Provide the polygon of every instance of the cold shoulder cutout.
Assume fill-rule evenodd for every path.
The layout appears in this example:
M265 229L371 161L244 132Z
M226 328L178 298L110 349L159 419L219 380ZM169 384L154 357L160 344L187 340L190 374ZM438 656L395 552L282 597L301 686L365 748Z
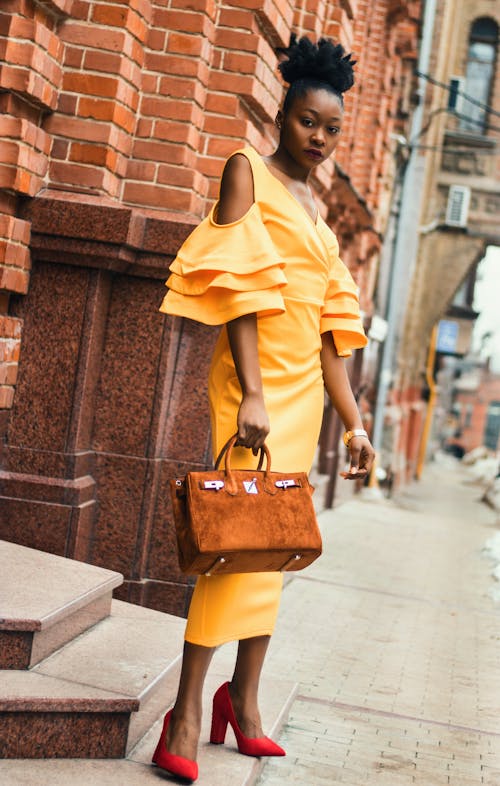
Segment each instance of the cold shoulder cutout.
M215 219L219 225L227 225L242 217L250 208L255 201L253 175L250 162L247 157L240 153L235 153L226 162L222 175L219 193L219 198L214 213ZM226 220L221 220L222 214Z

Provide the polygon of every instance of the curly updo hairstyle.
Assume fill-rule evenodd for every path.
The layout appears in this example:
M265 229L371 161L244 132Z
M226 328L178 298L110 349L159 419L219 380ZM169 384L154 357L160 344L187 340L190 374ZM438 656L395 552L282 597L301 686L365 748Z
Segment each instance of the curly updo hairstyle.
M354 85L354 74L353 67L355 63L351 54L347 54L341 44L335 44L328 39L322 38L315 44L308 38L304 36L299 39L292 33L289 47L276 50L287 58L278 65L283 78L289 85L284 101L283 112L287 113L296 97L302 97L311 89L324 89L336 95L343 107L343 99L342 94Z

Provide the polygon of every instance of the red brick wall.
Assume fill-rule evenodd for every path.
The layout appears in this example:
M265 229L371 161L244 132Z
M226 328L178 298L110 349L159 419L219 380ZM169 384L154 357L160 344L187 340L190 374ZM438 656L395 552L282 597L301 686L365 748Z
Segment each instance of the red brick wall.
M500 377L485 373L477 390L472 392L459 392L454 398L454 402L461 405L461 414L457 425L460 435L451 440L464 448L467 452L484 445L485 430L490 402L500 402ZM472 409L470 419L466 415L468 408Z
M323 34L337 38L358 57L357 85L347 98L347 124L337 159L370 209L376 209L390 148L389 134L393 128L403 85L402 77L415 54L415 22L419 4L384 0L339 0L330 3L308 0L294 7L284 0L216 4L213 0L92 0L10 0L1 10L4 58L0 87L13 92L3 96L8 116L16 117L5 132L13 141L3 154L1 186L10 192L35 196L43 185L108 196L125 203L202 216L207 208L206 199L213 199L223 159L242 141L267 149L272 145L272 123L282 96L273 48L286 42L291 28L317 36ZM325 188L331 188L333 166L318 176Z
M63 46L56 32L57 26L56 18L61 15L68 5L68 0L56 0L35 5L27 0L7 0L0 8L0 160L0 314L4 315L0 323L0 410L12 407L22 328L20 321L8 315L8 293L26 293L29 285L30 260L29 256L30 224L17 216L18 198L33 197L42 189L47 172L51 138L41 127L44 115L56 109L62 76L61 62Z

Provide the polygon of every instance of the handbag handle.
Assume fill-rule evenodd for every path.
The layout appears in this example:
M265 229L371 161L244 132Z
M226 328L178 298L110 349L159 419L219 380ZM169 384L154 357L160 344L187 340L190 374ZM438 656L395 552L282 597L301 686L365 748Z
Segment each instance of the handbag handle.
M236 433L229 438L222 448L215 462L215 470L218 470L223 457L225 456L225 471L227 475L231 473L230 461L232 450L235 445L239 435ZM268 448L265 444L260 448L259 455L259 460L257 468L257 472L261 470L263 465L264 457L266 458L266 473L270 471L271 467L271 456Z

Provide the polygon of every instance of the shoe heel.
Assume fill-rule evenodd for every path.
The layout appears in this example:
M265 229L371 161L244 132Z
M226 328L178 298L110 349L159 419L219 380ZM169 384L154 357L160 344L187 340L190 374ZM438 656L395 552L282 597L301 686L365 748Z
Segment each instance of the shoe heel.
M158 742L156 748L152 757L152 762L157 765L161 757L161 750L163 746L164 748L163 741L163 735Z
M212 717L211 729L210 738L210 743L215 744L223 744L225 740L226 733L228 724L228 720L214 711Z

